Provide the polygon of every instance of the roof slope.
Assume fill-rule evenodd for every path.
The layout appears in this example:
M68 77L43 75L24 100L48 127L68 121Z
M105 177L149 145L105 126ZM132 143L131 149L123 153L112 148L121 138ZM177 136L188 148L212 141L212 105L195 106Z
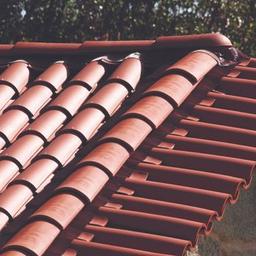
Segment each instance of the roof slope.
M0 155L0 222L2 255L111 255L183 255L187 249L196 245L199 235L210 233L214 220L221 220L227 203L234 203L238 199L240 187L249 187L255 163L256 113L256 59L246 58L234 49L227 37L217 34L177 37L161 37L152 41L88 42L77 44L20 43L0 46L1 61L3 70L0 79L0 144L2 151Z

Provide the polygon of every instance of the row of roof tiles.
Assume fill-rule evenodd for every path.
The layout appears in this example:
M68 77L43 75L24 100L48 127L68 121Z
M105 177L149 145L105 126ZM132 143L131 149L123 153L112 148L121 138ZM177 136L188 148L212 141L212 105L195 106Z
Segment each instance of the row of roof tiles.
M72 255L88 253L94 255L182 255L188 247L196 245L199 233L208 233L212 227L212 221L222 217L226 203L237 201L240 186L249 187L254 166L254 152L253 148L254 134L253 116L254 106L254 59L243 60L229 75L218 82L217 91L212 90L217 84L208 78L202 79L217 65L218 59L212 53L205 51L195 51L158 73L154 83L140 94L136 102L120 116L119 121L103 136L94 144L94 148L75 166L72 174L61 183L47 201L29 217L22 228L3 246L2 255L53 255L60 255L57 247L49 247L59 234L73 223L80 234L70 243L61 243L65 248L70 247L63 255ZM67 83L67 88L62 91L62 84L67 78L67 67L62 63L54 63L54 71L44 77L44 73L29 86L25 85L20 97L12 103L12 97L17 98L15 83L7 76L2 77L3 85L11 91L4 100L2 116L6 115L9 122L10 112L24 116L24 120L14 127L14 136L9 139L6 128L1 134L4 149L0 156L0 162L6 170L2 175L7 175L2 188L3 192L0 196L0 221L2 228L22 212L28 204L50 181L57 171L71 161L77 152L92 136L102 123L110 118L116 111L120 105L134 90L141 77L141 59L136 55L129 55L107 80L100 81L106 72L106 64L97 59L91 62L73 79ZM27 103L25 95L36 87L48 92L46 97L36 93L35 111ZM187 41L183 39L179 42L198 42L202 39L212 44L211 36L195 36ZM92 210L85 208L81 224L77 218L80 211L91 203ZM23 80L25 84L30 80L26 78L28 65L22 62L25 71ZM103 86L95 89L97 81ZM164 120L171 114L170 119L163 125ZM103 188L100 201L97 195ZM57 81L54 76L60 71ZM163 43L166 39L157 39ZM245 120L246 124L238 121ZM87 100L92 92L93 96ZM198 94L201 100L197 101ZM7 125L5 121L0 122Z
M100 89L83 105L83 109L69 122L70 118L74 115L84 102L92 90L104 74L104 67L97 60L90 63L69 82L70 85L64 90L49 104L44 109L43 113L30 124L28 124L29 117L27 116L26 123L22 123L22 127L26 127L22 132L17 118L12 126L13 130L16 128L16 133L11 137L6 135L4 130L1 131L4 136L8 138L9 144L19 134L18 138L6 149L0 154L1 176L1 190L3 191L10 182L16 177L12 184L18 189L14 190L10 185L5 192L0 195L0 210L4 211L10 218L14 218L16 214L20 211L32 196L47 179L50 178L55 169L63 166L72 159L81 145L91 138L101 123L112 115L133 88L135 88L139 80L141 72L141 66L139 58L132 57L125 60L105 83L106 85ZM28 99L33 105L31 109L36 110L42 106L41 102L49 101L51 94L47 94L46 100L42 91L36 93L37 98L44 98L36 101L34 97L27 96L31 90L38 89L48 89L48 85L33 85L8 107L5 110L3 115L5 122L3 122L9 132L8 123L8 114L12 111L16 111L18 114L27 115L28 109L27 101L22 101L22 98ZM42 84L48 84L42 78L47 72L57 65L65 68L64 64L54 64L36 79ZM24 190L23 186L27 186L31 189L30 193L21 193L20 189ZM59 70L54 69L55 76L60 76ZM66 76L58 83L60 87L65 80ZM54 134L66 123L67 123L56 136ZM129 73L138 74L129 79ZM30 163L33 158L33 163L25 170L26 166ZM116 100L111 100L114 94ZM47 165L47 172L44 170ZM106 93L107 90L112 93ZM14 126L18 124L18 128ZM53 141L50 140L55 137Z
M204 89L204 80L198 87L196 93L191 95L183 104L181 114L173 111L168 119L153 132L135 152L129 160L121 169L94 201L91 208L85 210L73 221L71 230L67 229L66 233L55 242L46 255L58 255L60 247L65 251L62 255L81 255L86 252L95 255L183 255L187 248L195 245L200 234L208 234L212 229L214 220L221 220L227 204L236 202L241 187L247 188L251 181L255 163L255 150L253 145L248 145L248 141L243 139L242 134L251 134L251 140L255 138L254 132L255 128L243 128L245 121L237 122L232 116L242 116L252 112L251 108L238 111L239 104L254 102L256 97L255 92L246 97L241 94L230 92L230 84L225 82L225 77L219 83ZM227 115L225 120L212 115L201 116L195 109L199 106L205 106L205 102L212 103L206 107L208 111L217 108L221 114L229 109L233 115ZM69 181L72 188L72 179L84 175L89 171L99 178L102 171L99 166L93 168L89 165L75 171L65 183ZM232 88L241 89L248 84L246 68L240 75L246 78L232 78L234 82L240 80L239 84L234 83ZM241 131L229 141L230 131ZM229 101L222 105L224 99L220 95L228 97ZM195 96L198 103L191 109L191 102L195 102ZM47 203L54 201L54 197ZM72 236L70 232L78 234ZM63 245L63 241L70 242ZM214 100L209 101L209 97Z
M121 119L99 142L98 146L87 155L76 167L76 171L57 188L54 196L31 216L31 222L21 232L22 236L18 233L4 248L5 252L14 248L20 250L30 251L38 255L42 255L52 241L46 243L43 237L49 234L40 232L38 239L44 241L41 248L34 238L30 241L31 230L39 228L38 223L40 223L40 229L50 224L55 226L52 238L68 225L83 207L94 198L107 182L110 177L114 176L131 154L142 142L152 130L159 126L175 107L179 106L195 87L194 83L199 82L209 70L213 68L217 63L213 56L207 52L196 51L185 57L174 65L166 69L161 78L143 93L142 97ZM38 185L45 182L46 173L43 167L47 165L47 177L53 173L55 169L66 164L71 158L87 137L75 124L85 121L87 132L90 127L93 132L106 116L104 115L107 111L107 118L125 98L129 92L128 88L134 88L140 79L140 59L132 57L125 60L114 73L105 85L85 105L84 109L62 129L60 134L43 150L34 158L33 163L20 174L1 195L0 202L0 209L9 218L4 218L3 224L22 210L38 188ZM27 129L25 134L13 143L15 151L20 140L27 138L31 141L32 137L41 141L38 145L32 140L30 150L26 152L29 159L33 156L43 144L42 135L37 136L38 131ZM15 159L14 163L18 163L20 169L26 164L16 157L11 155L11 147L6 150L10 153L3 154L3 160L7 161ZM115 86L117 93L116 101L109 101L108 97L114 97L109 92L109 85ZM189 65L191 58L195 64L205 63L206 68L198 72L193 65ZM152 109L158 109L160 103L162 107L161 112L152 119ZM133 78L129 80L128 74L133 72ZM19 190L26 190L17 197ZM92 116L87 114L88 110L93 112ZM40 170L44 172L43 177L39 174ZM35 177L36 172L36 184L31 178ZM10 199L10 196L17 199L15 201ZM38 177L45 179L39 182ZM110 103L115 106L108 108ZM125 91L120 93L124 87ZM108 89L108 93L103 92ZM143 108L139 107L143 103Z

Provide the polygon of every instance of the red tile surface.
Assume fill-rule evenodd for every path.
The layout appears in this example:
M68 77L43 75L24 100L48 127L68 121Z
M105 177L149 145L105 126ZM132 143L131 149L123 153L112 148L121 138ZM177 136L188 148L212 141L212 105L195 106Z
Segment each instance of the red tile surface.
M17 61L10 63L10 64L4 71L0 76L0 89L1 95L0 102L0 109L2 110L4 106L8 103L9 100L13 98L17 98L22 90L24 89L27 84L29 80L30 71L29 70L29 65L30 64L25 61Z
M0 46L0 54L8 60L0 76L0 145L2 149L0 156L0 229L3 235L0 239L1 255L118 255L172 255L181 256L191 247L195 246L200 235L207 234L212 230L214 221L220 221L228 204L238 201L241 188L249 188L255 166L255 141L256 135L255 116L256 81L255 58L234 60L228 49L233 45L225 36L215 34L176 37L160 37L155 40L143 41L98 42L90 41L81 44L35 43L20 42L9 46ZM233 65L225 67L220 66L224 59ZM35 69L29 62L38 64L39 69ZM223 57L219 59L214 53L221 53Z

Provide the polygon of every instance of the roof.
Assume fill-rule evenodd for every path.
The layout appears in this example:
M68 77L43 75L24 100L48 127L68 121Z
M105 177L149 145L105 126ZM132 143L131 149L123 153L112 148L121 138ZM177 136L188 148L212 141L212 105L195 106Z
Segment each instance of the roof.
M160 37L155 40L135 41L97 41L74 44L19 42L13 45L0 45L2 72L0 76L0 144L2 150L0 156L0 204L1 256L66 255L147 255L156 256L173 255L182 256L187 249L196 246L199 236L207 234L212 230L213 222L221 220L228 203L236 203L240 189L249 187L255 163L256 120L256 59L246 57L234 48L225 36L218 34Z

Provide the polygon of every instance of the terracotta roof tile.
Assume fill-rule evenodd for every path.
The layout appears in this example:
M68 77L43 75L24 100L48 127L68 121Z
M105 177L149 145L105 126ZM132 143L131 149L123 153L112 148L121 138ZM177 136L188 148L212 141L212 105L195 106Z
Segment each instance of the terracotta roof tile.
M1 101L1 106L2 106L8 102L12 97L18 97L20 92L22 91L27 84L29 80L30 71L29 70L29 65L26 61L19 60L10 64L4 71L0 76L0 78L1 88L5 88L8 87L12 89L6 93L4 101Z
M255 95L256 63L254 58L243 59L232 56L231 43L226 37L218 34L163 37L146 41L89 41L79 44L20 42L13 45L0 45L0 54L5 61L0 79L0 145L2 149L0 156L0 229L3 235L0 239L1 255L102 255L147 255L156 256L173 255L180 256L196 245L200 235L209 233L213 227L213 222L221 220L228 203L234 203L238 199L241 188L246 188L250 185L255 165Z

